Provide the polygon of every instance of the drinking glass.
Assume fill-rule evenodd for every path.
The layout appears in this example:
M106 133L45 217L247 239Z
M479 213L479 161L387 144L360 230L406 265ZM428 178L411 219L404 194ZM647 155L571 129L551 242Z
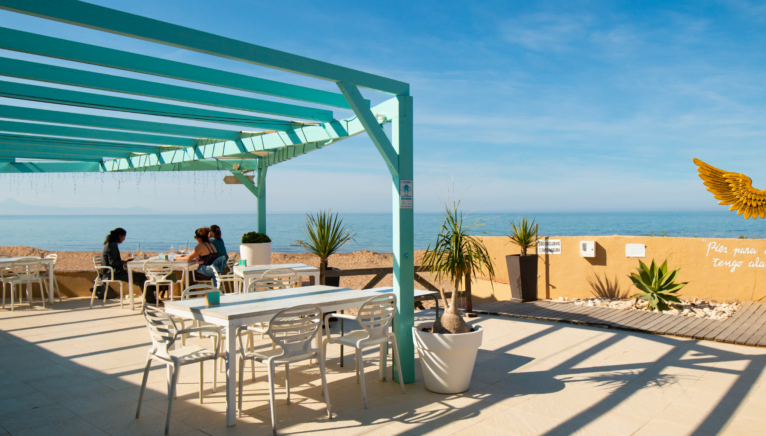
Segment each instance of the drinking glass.
M170 254L173 254L174 252L174 247L171 243L170 250Z

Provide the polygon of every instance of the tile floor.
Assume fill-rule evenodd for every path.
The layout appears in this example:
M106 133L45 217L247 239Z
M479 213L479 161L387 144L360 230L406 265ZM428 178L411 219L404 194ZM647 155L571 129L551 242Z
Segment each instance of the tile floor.
M328 373L334 420L327 420L316 365L291 367L292 404L286 404L283 388L277 391L279 434L388 435L408 434L467 435L753 435L766 434L766 386L763 382L766 350L711 342L701 342L567 325L487 316L472 319L485 331L469 392L449 396L430 393L424 388L418 366L418 382L408 385L404 396L390 378L382 384L377 378L378 352L372 348L364 355L369 409L362 409L360 390L355 382L353 353L346 349L346 367L338 368L338 347L329 348ZM135 418L135 409L149 338L141 315L113 304L88 309L88 299L71 299L47 308L0 310L0 435L158 435L163 433L167 403L165 369L156 363L151 373L140 420ZM217 393L212 393L213 369L209 363L205 369L205 404L198 404L198 365L183 367L172 417L171 435L270 435L268 389L264 370L256 367L256 382L246 370L244 413L235 427L225 427L224 375L219 373ZM284 371L277 371L278 386L284 387ZM433 312L416 312L418 319L427 320Z

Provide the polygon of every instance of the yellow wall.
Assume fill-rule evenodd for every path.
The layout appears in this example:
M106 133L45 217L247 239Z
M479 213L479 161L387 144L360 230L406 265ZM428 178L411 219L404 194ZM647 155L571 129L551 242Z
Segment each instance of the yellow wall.
M690 283L678 293L683 297L696 297L720 301L747 300L757 301L766 299L766 240L615 236L553 237L547 238L561 240L562 254L540 255L538 265L538 298L555 298L561 297L585 298L603 294L629 296L636 292L628 276L638 265L639 258L626 258L625 244L645 244L646 257L639 260L649 264L653 258L660 263L667 258L669 269L681 268L679 281ZM475 302L502 301L510 299L510 289L504 256L519 253L518 247L508 243L508 237L484 237L483 240L494 262L496 277L493 286L486 279L476 278L472 281L472 294ZM580 256L580 241L596 241L596 258L584 258Z

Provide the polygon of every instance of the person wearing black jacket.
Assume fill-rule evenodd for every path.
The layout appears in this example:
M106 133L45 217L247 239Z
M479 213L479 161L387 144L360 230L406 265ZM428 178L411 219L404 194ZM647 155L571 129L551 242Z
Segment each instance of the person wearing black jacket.
M127 232L121 228L116 228L109 233L106 237L102 253L102 265L112 267L114 271L114 280L129 282L127 271L125 267L125 262L122 260L118 245L122 243L126 238ZM147 279L144 273L132 271L133 283L143 290L144 283ZM152 304L156 304L156 298L153 289L150 287L147 291L146 302ZM110 271L103 269L101 270L102 279L110 279Z

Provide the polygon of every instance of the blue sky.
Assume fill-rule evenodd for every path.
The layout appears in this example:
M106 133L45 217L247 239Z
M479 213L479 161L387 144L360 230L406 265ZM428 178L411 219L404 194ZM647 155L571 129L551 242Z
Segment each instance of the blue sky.
M591 1L575 2L368 2L142 1L124 2L101 0L95 3L410 82L415 104L415 207L420 212L437 211L447 189L455 185L462 193L467 208L489 212L648 211L719 210L716 202L701 184L691 157L696 157L722 169L749 174L756 187L766 188L766 5L744 1L640 2ZM190 203L208 210L246 212L254 210L254 200L242 186L224 186L218 181L224 174L199 174L196 182L186 174L168 176L94 175L77 178L56 176L15 178L0 175L0 199L9 196L28 203L93 206L94 199L106 206L140 206L191 213ZM268 207L272 212L306 212L329 207L342 212L387 212L391 204L390 179L381 158L366 136L359 136L270 169ZM0 25L331 90L334 84L43 20L2 11ZM368 92L366 96L377 103L388 97ZM35 57L3 52L2 56L31 59ZM337 118L350 115L337 109Z

